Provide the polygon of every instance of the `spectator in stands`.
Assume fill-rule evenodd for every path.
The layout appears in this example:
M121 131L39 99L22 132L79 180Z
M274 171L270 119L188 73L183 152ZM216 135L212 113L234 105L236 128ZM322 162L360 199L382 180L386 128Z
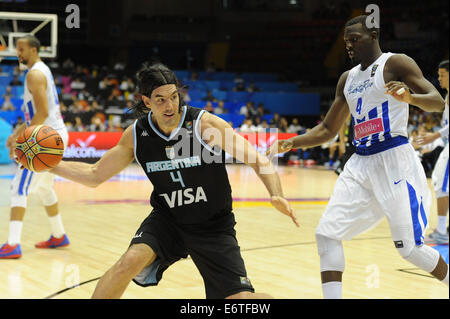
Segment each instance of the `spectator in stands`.
M58 68L59 70L59 63L57 59L55 58L51 58L48 63L47 65L53 70L51 71L57 71Z
M15 124L14 122L13 128L15 128L20 125L24 123L22 116L18 116L16 122Z
M264 121L263 119L261 125L263 129L263 132L268 132L270 129L270 127L267 121L267 120L264 119Z
M117 71L121 71L125 69L126 65L123 61L117 61L114 66L114 70Z
M214 108L211 101L207 101L206 106L205 104L204 110L208 111L210 113L214 113Z
M11 99L9 95L5 95L4 97L4 101L1 107L1 111L14 111L15 109L15 108L10 99Z
M259 116L257 111L254 107L254 103L250 101L249 100L246 104L241 107L239 112L240 114L245 116L251 118L252 120L258 116Z
M73 127L72 126L72 131L81 132L85 131L85 128L83 124L80 116L76 116L74 120Z
M90 101L94 98L92 96L86 89L82 89L77 95L77 99L81 100Z
M116 106L121 105L121 101L123 100L123 97L119 89L113 89L107 100L107 105L110 106Z
M112 118L109 122L109 124L108 131L113 132L122 132L123 130L121 123L121 117L117 115L116 115L112 117Z
M260 117L258 116L254 118L253 124L255 128L254 131L257 132L262 133L266 131L266 129L263 125Z
M78 114L84 111L84 107L82 101L75 98L72 102L68 109L69 111L70 112L74 114Z
M98 103L99 102L95 100L93 101L92 102L92 109L95 111L103 111L104 107Z
M288 122L286 118L285 117L281 117L280 122L278 123L280 123L278 128L280 133L287 133L288 131Z
M99 116L93 116L91 120L91 123L89 127L89 131L94 132L102 132L106 131L106 127L103 122Z
M246 118L244 122L239 129L240 132L248 133L250 132L254 132L256 131L256 127L253 124L253 122L251 118Z
M206 96L202 98L202 101L204 101L217 102L217 98L214 97L211 91L212 90L208 90Z
M104 77L102 81L99 82L98 86L99 90L105 90L109 88L109 79L108 77Z
M7 97L12 98L12 88L9 86L7 86L5 91L5 95L4 93L3 98L7 99L5 98Z
M245 105L241 106L240 110L239 108L239 113L240 115L244 115L246 118L248 115L248 104L251 102L247 102Z
M240 83L243 84L244 84L245 81L244 80L242 77L243 76L239 73L237 73L235 79L233 81L236 85Z
M9 84L11 86L19 86L23 85L23 82L19 80L18 76L16 74L13 79Z
M257 116L260 116L261 117L267 114L269 114L269 111L264 108L264 104L263 103L259 103L257 109Z
M214 112L216 114L225 114L229 112L227 111L229 110L225 109L224 102L223 100L219 100L218 105L215 109Z
M1 66L0 69L0 76L9 76L9 73L4 72Z
M233 89L233 91L237 92L241 92L245 91L245 86L243 82L238 82Z
M194 70L191 74L190 79L190 81L197 81L198 79L198 73L195 71Z
M75 66L74 62L69 58L68 58L63 62L62 67L64 69L70 70L74 68Z
M86 85L85 83L81 81L81 79L77 77L71 84L71 89L77 92L84 89Z
M128 78L124 76L122 79L121 83L120 84L119 89L124 92L128 90Z
M279 128L280 126L280 120L279 113L274 113L274 115L270 122L270 127L273 128Z
M188 105L191 100L191 98L189 94L188 89L187 87L182 87L181 90L181 94L183 98L183 101Z
M255 92L259 92L261 90L257 87L256 87L254 83L252 81L246 89L247 92L251 93Z
M292 133L301 134L301 133L304 129L299 123L298 118L294 118L291 123L287 130L288 133Z

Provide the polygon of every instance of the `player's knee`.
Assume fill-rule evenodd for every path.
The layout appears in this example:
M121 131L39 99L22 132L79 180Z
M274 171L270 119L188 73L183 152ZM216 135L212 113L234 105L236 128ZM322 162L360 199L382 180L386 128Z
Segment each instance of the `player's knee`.
M13 207L21 207L26 208L27 206L27 196L23 195L20 195L16 194L11 196L11 202L10 206Z
M125 276L132 275L133 277L139 273L144 268L150 264L155 260L157 256L151 248L145 244L135 244L130 246L126 253L121 257L114 267L114 271L119 275Z
M402 257L409 262L423 270L430 273L434 270L439 260L439 252L432 248L425 245L420 246L416 246L415 243L409 240L400 240L398 241L394 241L397 250Z
M39 196L43 205L46 206L50 206L54 205L58 201L56 193L53 188L39 188L38 191Z
M335 271L344 272L345 268L345 260L343 250L342 242L337 240L332 239L318 234L316 234L316 241L317 245L318 253L320 257L320 272L331 271Z

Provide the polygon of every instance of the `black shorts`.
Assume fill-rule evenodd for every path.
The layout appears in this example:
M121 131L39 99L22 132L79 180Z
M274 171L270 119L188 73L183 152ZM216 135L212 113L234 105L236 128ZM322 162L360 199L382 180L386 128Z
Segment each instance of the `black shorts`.
M131 244L145 243L153 249L157 256L156 260L132 280L137 284L143 286L157 285L161 278L163 273L169 266L177 261L190 255L204 280L206 299L221 299L242 291L255 292L247 276L244 262L241 256L234 227L235 223L234 214L230 212L222 215L218 219L199 225L179 225L163 212L154 210L143 222L132 240Z

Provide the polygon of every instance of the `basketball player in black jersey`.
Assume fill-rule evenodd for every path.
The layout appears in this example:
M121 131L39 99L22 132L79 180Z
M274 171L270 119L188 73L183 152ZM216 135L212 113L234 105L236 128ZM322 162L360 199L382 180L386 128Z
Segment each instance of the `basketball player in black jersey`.
M269 298L264 294L256 294L248 278L235 234L235 220L232 211L231 189L225 167L224 151L252 167L269 192L272 205L282 213L290 217L298 227L297 219L289 203L284 199L279 177L268 158L258 153L251 144L239 135L222 119L202 110L184 105L177 87L178 81L174 73L162 64L145 65L137 74L139 92L142 96L142 101L133 107L135 112L141 115L134 124L127 128L117 146L108 151L99 161L92 165L74 162L61 162L52 172L63 177L88 186L95 187L118 173L135 159L143 168L154 187L150 202L154 209L141 225L132 240L129 248L114 266L100 279L92 298L120 298L131 280L142 286L156 285L162 277L162 273L173 263L190 255L203 277L207 298Z

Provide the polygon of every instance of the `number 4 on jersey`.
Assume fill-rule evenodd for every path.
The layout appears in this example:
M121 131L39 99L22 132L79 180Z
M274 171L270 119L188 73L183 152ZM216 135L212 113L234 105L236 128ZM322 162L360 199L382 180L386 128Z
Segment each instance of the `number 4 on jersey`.
M185 185L181 175L180 171L176 171L177 177L174 176L174 172L170 172L170 176L171 176L173 182L179 182L184 189L185 187Z

